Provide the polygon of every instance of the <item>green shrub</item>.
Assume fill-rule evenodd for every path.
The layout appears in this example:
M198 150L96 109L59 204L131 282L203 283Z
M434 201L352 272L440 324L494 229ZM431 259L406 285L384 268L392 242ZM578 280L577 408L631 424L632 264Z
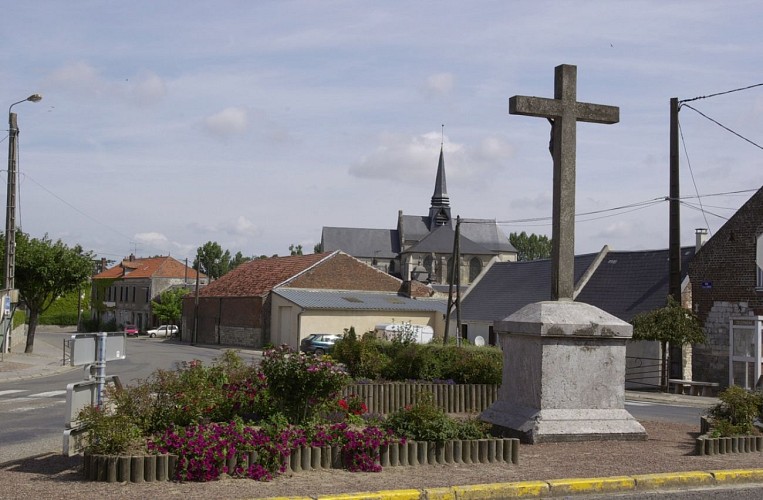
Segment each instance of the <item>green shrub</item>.
M359 340L353 326L349 330L345 330L345 334L342 339L338 340L333 348L331 356L339 362L345 365L347 371L352 378L365 378L374 380L379 378L390 362L389 356L382 352L381 342L374 337L372 332L367 332Z
M118 413L110 413L102 408L94 406L85 408L78 414L78 419L87 430L86 439L86 448L89 453L96 454L117 455L145 451L145 443L140 429L129 416Z
M494 347L461 346L443 346L443 357L448 361L443 363L443 371L442 378L451 379L458 383L469 384L502 384L503 352Z
M719 394L720 403L710 409L708 413L713 420L713 433L720 436L743 435L753 433L754 429L753 423L760 414L763 403L763 395L759 392L751 392L738 386L730 386Z
M436 441L440 442L457 438L457 427L455 421L434 403L434 395L430 392L425 392L420 394L415 404L400 409L388 417L386 426L398 435L414 440L427 441Z

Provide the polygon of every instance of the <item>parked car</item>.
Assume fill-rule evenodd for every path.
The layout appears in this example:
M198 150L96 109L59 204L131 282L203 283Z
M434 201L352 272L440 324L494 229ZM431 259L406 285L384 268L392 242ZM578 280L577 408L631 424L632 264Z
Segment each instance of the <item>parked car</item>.
M124 327L124 333L128 336L138 336L139 332L138 328L136 325L132 324L126 324Z
M162 334L165 337L172 337L176 336L179 332L178 326L174 325L162 325L154 329L151 329L147 331L148 336L152 338Z
M317 333L309 335L301 341L300 348L301 351L307 353L312 353L318 355L329 353L334 347L336 341L342 338L342 335L337 334Z

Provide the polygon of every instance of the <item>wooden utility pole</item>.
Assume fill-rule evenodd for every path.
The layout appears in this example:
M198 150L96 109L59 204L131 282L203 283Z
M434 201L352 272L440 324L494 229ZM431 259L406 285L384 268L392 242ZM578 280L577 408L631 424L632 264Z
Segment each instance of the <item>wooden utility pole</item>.
M681 253L680 230L680 194L679 171L679 133L678 122L679 102L677 98L670 98L670 170L669 203L669 294L681 305Z

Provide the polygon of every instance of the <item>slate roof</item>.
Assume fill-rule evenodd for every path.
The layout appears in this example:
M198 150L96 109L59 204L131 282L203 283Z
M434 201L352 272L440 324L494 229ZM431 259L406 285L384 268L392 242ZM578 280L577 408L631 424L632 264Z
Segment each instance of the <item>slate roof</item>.
M647 251L609 251L578 295L576 301L591 304L628 322L638 313L665 306L668 293L669 259L668 250L651 250ZM550 283L551 263L548 259L525 262L495 262L462 300L462 318L474 321L490 321L501 320L528 304L539 301L550 300ZM577 283L599 254L588 254L575 257L575 268L574 279ZM686 276L688 264L694 254L693 246L681 249L682 261L682 277Z
M455 237L455 232L453 228L447 225L437 227L437 228L426 236L420 241L405 251L409 252L422 253L452 253ZM496 253L473 241L462 234L460 240L460 254L483 255L495 255Z
M208 285L199 292L199 297L247 297L262 296L268 293L276 286L310 268L319 262L336 254L336 252L325 252L323 253L296 256L276 257L252 260L237 267L217 280Z
M395 311L403 312L418 311L436 311L445 314L447 306L446 301L441 299L413 299L401 295L386 293L355 291L338 291L314 290L279 287L274 289L274 293L279 295L305 309L348 310Z
M397 230L360 228L324 227L322 233L323 252L329 252L340 250L350 255L357 257L387 259L395 258L399 252L399 238Z
M594 305L629 323L636 314L665 306L669 290L669 251L663 250L609 252L575 300ZM686 247L681 249L681 278L687 277L688 265L695 253L695 247Z
M160 257L125 259L119 264L112 267L92 277L92 279L123 279L168 278L186 278L190 280L196 280L196 270L175 259L170 256L158 256ZM206 277L202 272L199 277Z
M468 294L462 299L461 314L463 319L481 321L493 321L502 319L530 303L548 300L551 298L551 262L548 258L542 260L515 262L496 262L487 269L479 281L471 286ZM594 260L598 254L590 254L575 257L575 266L574 279L576 283Z

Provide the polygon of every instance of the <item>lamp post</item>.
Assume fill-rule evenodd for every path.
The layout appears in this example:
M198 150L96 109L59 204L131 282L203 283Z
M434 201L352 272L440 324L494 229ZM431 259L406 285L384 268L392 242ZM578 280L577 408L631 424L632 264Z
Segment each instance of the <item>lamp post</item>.
M23 100L14 103L9 106L8 163L6 220L5 233L5 261L4 290L5 296L3 306L3 331L6 342L0 342L3 346L0 351L4 352L9 350L11 325L10 310L11 293L15 286L15 271L16 193L17 161L18 138L19 130L17 124L17 115L11 111L14 105L27 101L38 102L43 98L40 94L33 94Z

